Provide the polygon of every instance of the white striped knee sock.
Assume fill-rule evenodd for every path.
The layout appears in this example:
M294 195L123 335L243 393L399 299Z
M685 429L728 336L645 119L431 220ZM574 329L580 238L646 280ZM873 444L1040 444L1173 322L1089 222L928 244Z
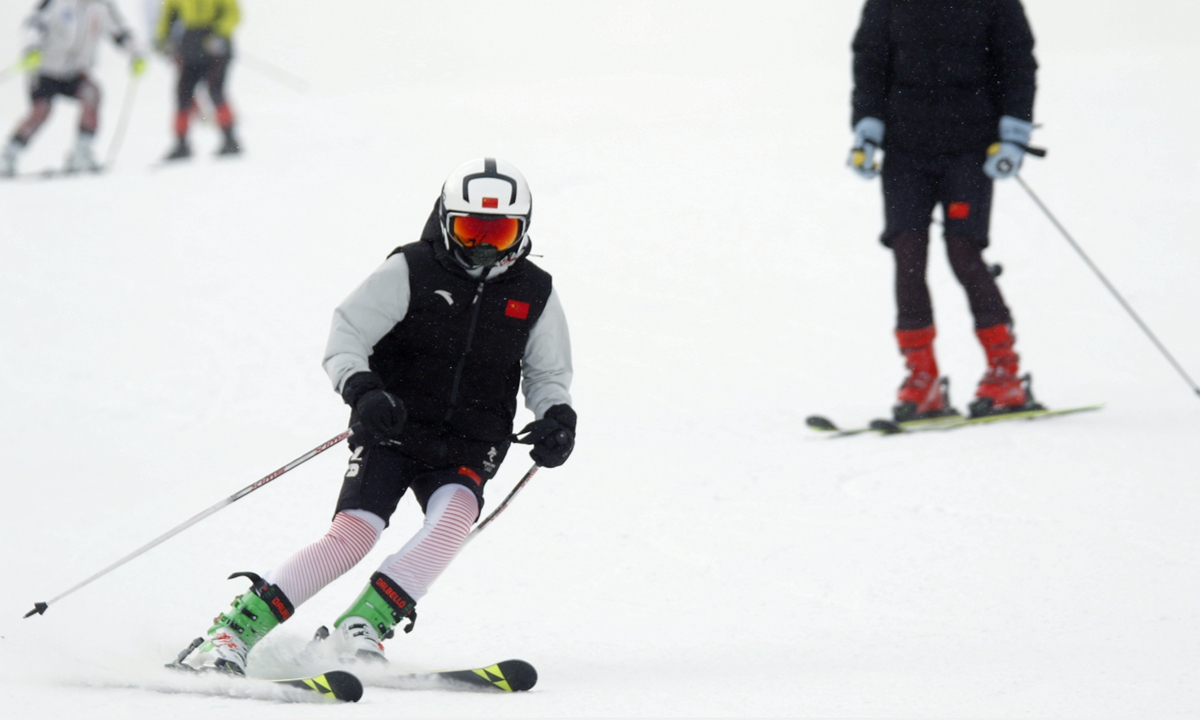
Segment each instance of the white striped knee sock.
M388 557L380 566L379 571L394 580L415 601L419 601L428 591L429 587L445 569L456 554L468 534L479 512L478 503L473 492L462 485L449 484L434 492L427 503L424 526L400 551Z
M324 537L298 552L265 576L267 582L277 584L295 608L301 605L328 584L358 563L373 547L385 527L383 520L372 513L360 510L351 510L337 513L330 529Z

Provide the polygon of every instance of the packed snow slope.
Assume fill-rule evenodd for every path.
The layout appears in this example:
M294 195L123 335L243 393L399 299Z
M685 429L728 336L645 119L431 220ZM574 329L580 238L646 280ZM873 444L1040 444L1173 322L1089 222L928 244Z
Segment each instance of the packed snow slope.
M247 154L215 161L216 129L196 127L194 163L153 168L169 145L173 69L157 61L138 86L127 137L112 171L100 177L0 184L0 545L0 715L8 717L939 716L1195 715L1200 712L1200 492L1195 453L1200 403L1015 183L999 184L989 260L1005 264L1001 285L1016 316L1020 353L1047 405L1108 404L1100 413L898 438L816 439L803 420L815 412L852 424L886 412L903 370L892 340L891 258L876 242L882 220L879 188L846 170L850 48L859 2L361 2L345 8L311 0L247 0L230 87ZM388 644L398 670L469 666L520 656L540 668L538 688L521 696L375 690L347 709L179 693L192 687L160 669L246 586L231 571L265 571L326 530L348 453L338 447L27 621L23 612L342 430L347 412L319 367L332 308L396 246L416 239L444 176L462 160L487 154L512 160L532 182L536 261L553 273L571 323L576 361L577 451L564 468L541 472L505 514L459 557L422 603L417 631ZM1029 161L1023 174L1183 363L1198 375L1200 134L1195 132L1199 7L1194 1L1027 0L1041 64L1035 143L1051 148L1047 161ZM258 649L257 673L286 672L287 657L351 601L375 566L418 527L420 512L407 499L373 555L306 605ZM984 368L962 295L936 240L931 265L941 360L962 406ZM22 162L27 171L58 164L70 141L76 108L63 101ZM100 149L112 139L127 83L126 60L105 48L98 75L106 94ZM0 5L0 58L13 58L24 1ZM27 108L20 81L0 86L0 121L10 127ZM492 508L529 465L517 450L488 491ZM141 5L121 0L143 31ZM303 93L279 68L309 83Z

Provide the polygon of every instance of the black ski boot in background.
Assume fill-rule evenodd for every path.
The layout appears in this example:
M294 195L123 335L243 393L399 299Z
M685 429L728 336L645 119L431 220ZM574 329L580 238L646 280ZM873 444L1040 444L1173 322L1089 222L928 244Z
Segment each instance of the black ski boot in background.
M163 158L167 161L172 161L190 158L192 154L189 146L185 138L179 138L174 148Z
M234 135L232 127L224 130L224 141L217 153L218 156L224 156L237 155L241 153L241 146Z

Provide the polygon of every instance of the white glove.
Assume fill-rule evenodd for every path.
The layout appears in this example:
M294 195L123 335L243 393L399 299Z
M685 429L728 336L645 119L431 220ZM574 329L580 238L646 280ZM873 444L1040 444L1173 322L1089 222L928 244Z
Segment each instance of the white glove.
M885 131L885 124L880 120L873 117L864 117L854 127L855 134L854 143L849 155L847 163L854 171L866 179L872 179L879 174L880 165L875 159L876 152L882 144Z
M1002 116L999 122L999 142L993 143L987 150L988 157L983 167L983 172L994 180L1007 179L1017 174L1020 169L1025 150L1029 143L1033 127L1031 123L1009 116Z

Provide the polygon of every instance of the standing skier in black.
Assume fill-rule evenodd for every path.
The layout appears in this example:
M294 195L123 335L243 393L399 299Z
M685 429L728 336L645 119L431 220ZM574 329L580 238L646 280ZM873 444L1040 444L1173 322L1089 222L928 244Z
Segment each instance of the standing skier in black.
M195 96L197 88L202 82L214 107L216 118L224 139L217 155L235 155L243 151L234 129L234 114L227 100L225 89L226 77L233 58L233 32L240 21L240 9L237 0L162 0L156 35L156 46L165 54L172 57L180 70L176 90L176 112L174 120L176 143L165 159L177 160L191 157L192 152L187 140L191 114L196 111Z
M940 378L932 344L936 334L929 291L925 279L931 217L934 205L942 205L947 252L954 274L965 289L988 366L969 408L973 416L1016 411L1032 405L1027 381L1020 377L1010 312L981 253L989 244L988 232L993 180L1010 178L1017 173L1030 138L1037 65L1032 53L1034 40L1019 0L867 0L853 45L855 86L852 99L855 139L848 164L867 179L882 173L886 225L881 242L892 250L896 259L897 340L910 372L899 391L894 413L897 421L955 413L946 399L946 381ZM881 169L874 156L878 149L887 153Z
M462 546L482 508L485 483L495 475L510 446L519 387L536 419L520 432L522 442L534 445L529 455L542 467L563 465L573 449L576 420L569 391L573 370L566 319L549 275L528 260L532 202L525 178L509 163L488 158L462 164L447 180L419 241L399 248L336 309L323 367L351 410L351 456L329 533L262 576L240 572L253 583L179 658L179 663L243 675L251 648L301 604L360 561L376 543L405 492L410 488L425 513L425 525L397 552L384 560L359 596L335 622L332 642L342 655L382 661L384 641L402 621L416 622L415 606Z

